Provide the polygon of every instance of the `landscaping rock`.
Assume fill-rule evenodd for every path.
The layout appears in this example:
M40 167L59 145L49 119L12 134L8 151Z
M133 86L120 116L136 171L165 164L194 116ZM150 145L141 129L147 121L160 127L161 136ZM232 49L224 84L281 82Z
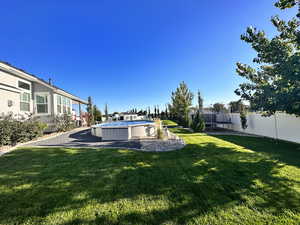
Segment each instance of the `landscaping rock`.
M141 150L145 151L156 152L172 151L181 149L185 146L185 142L181 139L173 139L171 140L147 140L141 141Z

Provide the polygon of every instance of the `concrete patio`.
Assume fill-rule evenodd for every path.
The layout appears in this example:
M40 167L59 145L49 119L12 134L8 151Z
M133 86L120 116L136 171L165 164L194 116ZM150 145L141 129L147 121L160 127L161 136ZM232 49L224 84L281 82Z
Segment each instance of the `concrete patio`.
M76 129L78 130L68 132L49 139L33 142L23 145L24 146L40 146L47 147L51 146L68 147L112 147L129 148L140 149L141 145L139 141L101 141L101 139L97 137L91 135L90 129L88 128L84 128L81 130Z

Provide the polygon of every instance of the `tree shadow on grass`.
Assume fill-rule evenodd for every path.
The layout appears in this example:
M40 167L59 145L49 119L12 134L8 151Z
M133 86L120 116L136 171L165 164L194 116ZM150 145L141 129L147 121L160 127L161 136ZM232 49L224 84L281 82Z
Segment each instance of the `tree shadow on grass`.
M300 168L300 144L293 143L284 141L277 141L273 139L269 138L248 137L246 136L242 137L238 136L231 136L222 135L216 137L216 138L229 142L233 143L256 152L264 153L268 157L275 160L278 160L283 163Z
M5 224L24 223L31 217L36 225L40 219L50 215L76 211L75 215L67 218L62 218L56 223L68 225L75 224L161 224L169 222L175 224L184 224L192 221L202 215L242 205L248 208L278 214L287 209L296 212L300 212L300 195L293 189L294 181L278 175L283 165L274 160L245 151L238 151L232 147L221 147L212 142L201 144L189 144L181 151L162 153L147 153L123 150L101 149L68 149L60 148L20 149L0 158L0 186L1 190L0 201L6 204L0 204L0 222ZM80 212L86 205L90 205L90 210L86 212L89 216L81 217Z

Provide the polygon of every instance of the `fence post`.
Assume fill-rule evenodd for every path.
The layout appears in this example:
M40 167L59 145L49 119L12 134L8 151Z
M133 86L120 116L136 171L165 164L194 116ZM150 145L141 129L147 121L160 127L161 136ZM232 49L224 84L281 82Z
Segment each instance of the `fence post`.
M275 129L275 138L277 144L278 142L278 127L277 122L276 111L274 114Z

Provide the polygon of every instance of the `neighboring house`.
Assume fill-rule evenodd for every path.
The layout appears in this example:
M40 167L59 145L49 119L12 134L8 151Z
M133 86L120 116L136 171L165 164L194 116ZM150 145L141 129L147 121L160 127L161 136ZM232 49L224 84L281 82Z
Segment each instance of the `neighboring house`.
M122 112L120 113L109 114L108 116L108 120L107 120L105 115L102 116L102 121L104 122L121 121L125 121L142 120L147 120L148 118L147 116L143 115L139 115L136 113L124 112Z
M55 116L66 113L72 115L73 105L78 105L79 116L81 119L81 104L87 105L88 102L77 97L60 88L54 86L51 82L47 82L35 76L4 62L0 62L0 116L11 115L18 118L31 116L39 120L48 124L49 129L53 128L55 124Z
M119 120L131 121L134 120L143 120L147 119L147 116L141 115L139 115L136 113L123 112L118 115Z

